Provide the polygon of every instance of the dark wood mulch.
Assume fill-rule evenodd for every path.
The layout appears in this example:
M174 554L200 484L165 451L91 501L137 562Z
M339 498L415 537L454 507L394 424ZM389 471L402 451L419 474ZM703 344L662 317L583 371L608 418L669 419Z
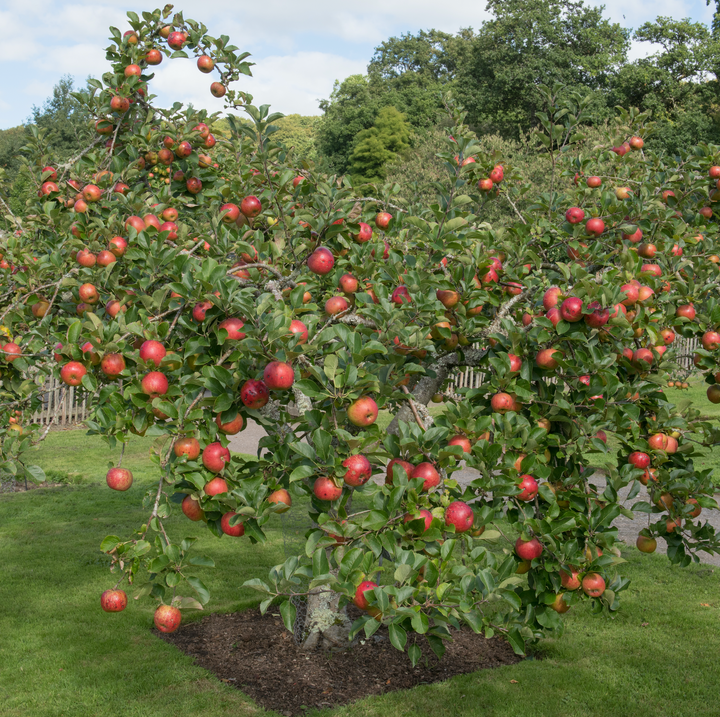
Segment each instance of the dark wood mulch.
M497 638L488 640L467 628L455 632L442 660L438 661L423 636L417 639L424 656L414 669L405 653L401 653L391 645L385 628L381 628L371 639L359 642L346 651L330 652L319 650L307 652L296 646L293 635L284 628L281 618L271 610L263 617L256 609L239 613L210 615L200 621L182 625L176 633L160 636L194 658L197 664L214 673L223 681L238 688L264 707L290 717L312 709L343 705L368 696L446 680L457 675L519 662L519 658L507 643Z

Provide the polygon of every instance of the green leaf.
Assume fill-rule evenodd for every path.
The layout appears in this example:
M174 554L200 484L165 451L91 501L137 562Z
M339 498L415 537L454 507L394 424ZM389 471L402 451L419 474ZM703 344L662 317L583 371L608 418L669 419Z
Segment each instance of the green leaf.
M398 650L403 651L407 642L407 632L399 624L391 623L389 627L389 637L392 645Z
M192 576L187 576L187 581L195 590L197 592L199 601L204 605L210 600L210 594L206 587L200 579L196 577Z
M69 327L67 331L68 343L72 345L77 344L79 339L82 328L82 324L80 320L75 320Z
M412 665L414 667L417 665L422 655L421 649L416 645L411 645L408 649L408 655Z
M46 482L46 474L40 466L34 465L25 466L25 471L28 478L37 482Z
M286 629L290 632L294 632L294 627L297 611L295 605L289 600L288 600L280 605L280 612Z
M189 565L201 567L205 567L214 568L215 564L213 559L207 556L193 556L187 561Z

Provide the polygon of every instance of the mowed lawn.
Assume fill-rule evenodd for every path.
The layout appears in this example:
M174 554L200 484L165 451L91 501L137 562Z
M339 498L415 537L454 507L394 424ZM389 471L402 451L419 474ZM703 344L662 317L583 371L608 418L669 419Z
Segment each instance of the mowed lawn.
M205 717L268 714L240 692L224 684L151 632L154 603L147 598L132 602L124 613L106 614L99 607L99 593L115 584L99 545L105 534L130 536L148 513L141 509L142 496L151 486L156 470L148 456L153 441L134 437L126 450L123 464L131 467L137 480L128 493L114 493L103 482L109 460L116 461L120 449L110 452L100 438L84 436L82 430L52 433L33 459L54 477L70 473L70 485L0 496L0 714L22 717L156 716L175 715ZM673 568L662 555L645 556L631 546L622 552L628 563L619 567L633 582L622 596L622 610L613 618L591 615L588 607L574 608L565 616L565 636L540 643L535 658L510 667L478 672L445 682L368 699L320 714L353 717L404 717L448 715L520 717L644 716L648 717L718 715L720 635L720 571L708 565ZM216 568L197 570L213 594L206 611L233 611L254 604L254 592L238 588L245 579L264 576L268 566L284 560L285 550L301 544L303 509L299 506L275 520L266 545L252 547L245 539L215 539L203 526L189 522L180 513L166 522L172 537L199 536L195 551L214 557ZM185 612L184 621L197 619L202 613Z

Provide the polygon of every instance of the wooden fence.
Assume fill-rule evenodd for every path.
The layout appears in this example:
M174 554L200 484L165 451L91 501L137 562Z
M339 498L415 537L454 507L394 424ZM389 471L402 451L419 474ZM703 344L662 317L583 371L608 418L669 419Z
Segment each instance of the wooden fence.
M47 425L54 422L56 427L63 428L82 423L88 416L92 398L84 391L76 392L74 388L66 386L54 378L49 378L46 385L46 391L43 397L43 407L32 417L32 422L41 425ZM698 339L689 339L677 338L676 343L676 360L682 369L680 377L684 378L693 370L692 355L694 350L699 344ZM483 380L483 373L470 367L457 371L452 377L450 383L450 390L466 387L473 388L479 387Z

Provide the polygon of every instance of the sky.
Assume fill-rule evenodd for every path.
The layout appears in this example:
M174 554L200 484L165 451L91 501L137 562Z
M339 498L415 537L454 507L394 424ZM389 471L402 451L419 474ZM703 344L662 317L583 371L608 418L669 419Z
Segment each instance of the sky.
M453 33L464 27L478 28L487 17L484 0L361 0L263 0L259 1L215 0L207 4L182 0L175 3L175 11L182 10L185 16L204 23L212 36L227 35L243 51L252 52L253 78L243 78L234 87L252 93L256 105L269 103L276 112L319 115L318 100L329 97L334 81L365 70L376 46L389 37L431 28ZM41 106L61 77L69 73L81 87L88 76L100 77L108 68L104 55L110 25L127 30L125 11L151 10L155 5L107 0L0 0L0 26L3 30L0 46L0 130L15 126L30 118L33 105ZM161 107L179 101L214 111L222 110L222 102L209 95L210 76L199 73L192 61L163 59L151 86ZM714 7L707 7L704 0L608 0L604 3L587 0L590 4L605 4L605 16L632 29L661 15L710 23ZM632 56L647 55L648 47L640 45L632 49Z

